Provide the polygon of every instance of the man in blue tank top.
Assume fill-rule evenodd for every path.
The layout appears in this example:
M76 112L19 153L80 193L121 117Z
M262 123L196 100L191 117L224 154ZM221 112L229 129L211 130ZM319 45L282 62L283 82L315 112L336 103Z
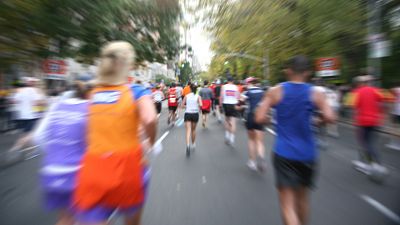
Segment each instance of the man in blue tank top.
M313 111L320 110L324 122L329 123L335 121L335 116L332 110L329 106L323 93L314 88L310 84L306 83L311 73L311 62L304 56L296 56L288 61L285 71L288 81L280 84L270 89L265 95L261 103L256 111L255 120L259 123L264 123L268 122L268 118L267 114L271 108L275 109L277 122L276 129L277 136L274 147L273 163L275 172L276 184L278 190L283 219L286 225L303 225L307 223L309 207L309 189L313 186L316 167L318 159L318 155L316 151L316 145L311 126Z

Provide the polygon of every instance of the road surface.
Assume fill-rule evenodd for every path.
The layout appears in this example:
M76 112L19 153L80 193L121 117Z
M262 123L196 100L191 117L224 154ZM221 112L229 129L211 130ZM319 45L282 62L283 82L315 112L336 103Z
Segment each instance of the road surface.
M235 149L224 145L224 131L222 126L212 117L208 129L198 128L197 150L187 159L185 155L184 127L181 120L175 128L168 129L166 125L166 111L164 107L159 126L159 137L163 136L163 151L151 159L152 177L148 199L144 210L143 225L251 225L282 224L276 190L274 186L274 174L270 163L265 174L254 173L246 167L247 155L247 139L245 127L239 123ZM389 137L381 134L379 146L382 151L384 164L389 167L391 174L384 185L378 185L369 181L365 176L353 170L350 161L357 158L357 145L352 126L340 125L341 138L337 139L329 139L329 148L325 151L321 151L317 187L312 193L312 198L310 225L383 225L400 224L400 153L383 147ZM41 202L41 195L37 179L37 172L40 162L40 155L30 154L25 160L0 170L0 225L49 225L55 223L55 214L44 211ZM15 135L1 135L0 140L0 151L6 151L15 139ZM265 144L267 151L267 163L270 161L274 135L266 132ZM120 218L116 217L115 224L121 224Z

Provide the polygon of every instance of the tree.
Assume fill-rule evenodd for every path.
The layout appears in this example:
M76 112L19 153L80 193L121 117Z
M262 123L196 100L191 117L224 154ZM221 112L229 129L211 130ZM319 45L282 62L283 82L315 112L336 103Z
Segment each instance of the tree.
M45 58L52 56L77 58L78 60L90 63L98 56L100 46L110 40L124 40L130 42L135 48L138 61L163 62L174 57L179 52L179 33L177 24L181 14L178 0L149 0L145 1L137 0L97 0L93 1L79 0L34 0L28 1L18 0L0 1L0 62L4 65L17 62L23 62L30 59Z
M274 83L280 81L281 67L287 59L297 54L304 54L313 59L324 56L339 56L343 65L344 77L348 79L357 74L359 68L365 66L366 50L365 38L366 34L366 9L364 1L356 0L340 0L330 1L308 0L261 0L247 1L243 0L233 1L218 1L200 0L199 5L210 9L206 17L211 18L208 28L213 37L212 49L216 54L210 66L210 71L219 73L225 68L221 65L227 58L222 55L228 52L243 52L263 58L267 49L269 53L269 61L270 81ZM230 69L239 76L248 73L254 76L262 77L263 71L262 63L239 58L235 58Z
M180 69L180 73L179 80L181 83L186 83L191 80L193 79L193 72L189 62L185 62L181 65Z

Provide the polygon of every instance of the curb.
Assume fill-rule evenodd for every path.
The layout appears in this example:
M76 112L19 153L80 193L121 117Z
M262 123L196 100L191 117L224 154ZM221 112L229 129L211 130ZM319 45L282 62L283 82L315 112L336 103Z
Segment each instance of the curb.
M389 128L383 126L381 127L377 128L378 132L393 136L398 137L400 137L400 133L399 132L397 133L395 132L395 128ZM346 120L338 120L338 123L340 123L353 126L354 127L355 127L352 121Z

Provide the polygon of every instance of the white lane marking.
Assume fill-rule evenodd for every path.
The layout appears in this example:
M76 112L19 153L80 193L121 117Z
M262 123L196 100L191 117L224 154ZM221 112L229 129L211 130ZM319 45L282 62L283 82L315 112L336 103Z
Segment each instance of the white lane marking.
M25 160L26 161L37 157L41 155L40 154L37 154L33 155L23 160Z
M166 137L169 133L171 131L166 131L156 142L156 144L161 144L161 143Z
M276 132L270 128L266 128L267 131L273 135L276 136Z
M183 125L184 120L185 119L182 118L178 119L175 123L176 126L179 127Z
M202 184L208 183L207 182L206 177L204 176L202 176Z
M117 218L117 214L118 214L117 210L114 210L112 214L110 216L107 221L109 224L114 224Z
M22 152L29 151L38 147L40 146L38 145L34 145L36 146L31 146L23 149L21 150Z
M389 209L377 201L368 196L364 195L360 195L360 197L372 206L382 213L387 217L393 221L398 224L400 224L400 217L393 212Z
M153 152L151 153L155 156L159 155L163 150L162 144L161 144L164 139L166 138L170 131L166 131L155 143L153 147Z

